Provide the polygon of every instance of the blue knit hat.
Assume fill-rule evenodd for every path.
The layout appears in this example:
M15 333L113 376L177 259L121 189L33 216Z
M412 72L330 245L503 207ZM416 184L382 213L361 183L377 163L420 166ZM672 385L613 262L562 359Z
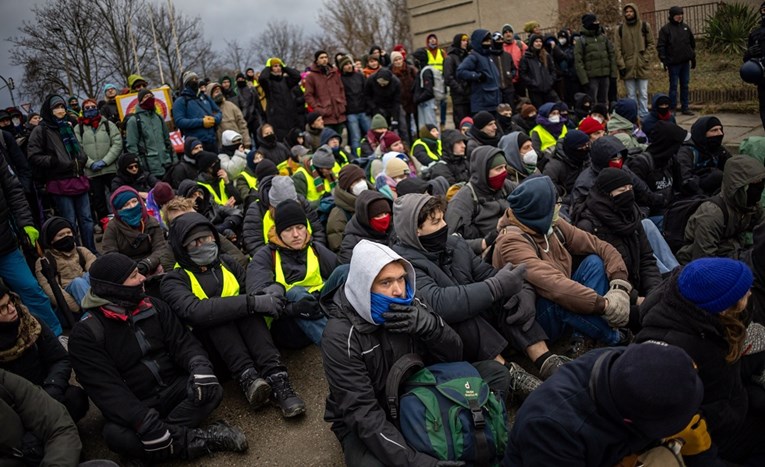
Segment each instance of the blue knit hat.
M134 191L123 191L113 198L113 202L114 208L118 210L122 209L122 208L130 199L139 197Z
M516 219L528 227L543 235L547 233L551 226L557 199L557 191L549 176L535 175L527 178L516 188L511 193L507 199Z
M753 283L753 275L748 266L743 262L726 258L701 258L691 262L684 267L677 280L679 291L683 297L700 308L712 314L719 314L734 305L749 291Z
M613 111L624 118L633 123L637 123L638 113L638 106L636 101L632 99L627 98L623 98L618 100L614 107Z

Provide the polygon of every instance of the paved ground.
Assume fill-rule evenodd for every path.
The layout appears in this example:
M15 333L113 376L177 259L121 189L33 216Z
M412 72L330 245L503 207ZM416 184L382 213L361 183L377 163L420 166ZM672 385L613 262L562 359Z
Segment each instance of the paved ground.
M747 114L719 113L715 114L721 121L723 125L725 134L724 143L727 148L734 154L738 153L739 144L746 138L750 136L765 136L765 131L758 115L754 113ZM678 125L690 130L691 126L701 115L697 113L697 116L685 116L678 114L676 117Z

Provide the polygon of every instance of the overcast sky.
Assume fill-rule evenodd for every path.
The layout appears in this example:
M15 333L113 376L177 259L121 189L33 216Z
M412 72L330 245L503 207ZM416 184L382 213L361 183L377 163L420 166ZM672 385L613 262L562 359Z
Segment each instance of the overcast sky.
M223 50L224 41L239 38L241 43L246 44L262 30L263 25L274 19L282 19L302 27L305 34L311 34L317 31L317 14L322 4L322 0L173 0L175 9L191 17L200 16L203 25L206 38L211 41L214 50ZM0 75L7 79L11 77L19 84L23 77L23 69L10 66L9 50L13 45L6 38L19 34L18 28L23 21L32 21L34 17L31 10L32 6L45 3L44 0L0 0ZM4 88L0 90L0 109L12 105L8 89ZM166 0L146 0L155 4L166 4ZM16 103L21 105L22 101L16 94Z

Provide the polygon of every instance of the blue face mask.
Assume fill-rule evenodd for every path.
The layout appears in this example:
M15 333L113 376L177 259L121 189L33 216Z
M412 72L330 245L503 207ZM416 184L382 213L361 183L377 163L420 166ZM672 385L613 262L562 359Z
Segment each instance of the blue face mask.
M372 292L371 295L371 315L374 322L379 325L384 323L384 319L381 314L388 312L390 304L410 305L413 300L413 291L408 282L406 285L406 298L395 298Z
M132 227L137 227L140 225L142 218L142 207L140 203L135 206L131 208L119 211L119 218L128 225Z
M83 111L83 116L88 119L91 119L95 117L99 114L99 110L97 109L88 109Z

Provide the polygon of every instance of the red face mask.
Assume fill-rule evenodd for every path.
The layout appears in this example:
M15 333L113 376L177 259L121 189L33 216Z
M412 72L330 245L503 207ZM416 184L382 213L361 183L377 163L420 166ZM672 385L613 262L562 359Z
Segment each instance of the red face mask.
M492 190L497 191L501 189L507 176L507 171L503 171L503 172L497 175L488 178L488 185Z
M618 169L622 169L624 162L624 158L621 158L617 160L610 160L609 163L609 167Z
M380 233L385 233L388 229L390 225L391 219L391 214L387 212L383 217L370 219L369 223L371 228L376 231Z
M139 104L140 107L145 110L154 110L155 108L155 98L153 97L149 97Z

